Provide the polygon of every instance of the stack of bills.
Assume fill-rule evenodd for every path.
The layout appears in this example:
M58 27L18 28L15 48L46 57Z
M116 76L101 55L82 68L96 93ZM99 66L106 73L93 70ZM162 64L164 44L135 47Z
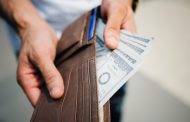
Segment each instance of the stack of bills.
M127 32L126 30L121 30L120 35L120 40L118 48L114 50L111 50L106 47L104 43L103 34L104 29L105 25L102 21L103 20L99 19L98 22L96 30L97 39L96 42L96 57L97 67L96 65L97 71L98 92L99 96L99 104L101 108L122 86L123 85L136 73L143 60L142 59L143 57L149 49L151 43L153 39L152 37L148 37L144 36L134 33Z

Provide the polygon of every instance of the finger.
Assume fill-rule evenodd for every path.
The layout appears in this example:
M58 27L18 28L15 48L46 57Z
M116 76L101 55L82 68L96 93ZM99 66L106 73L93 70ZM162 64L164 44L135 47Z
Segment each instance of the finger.
M122 22L125 15L126 14L125 9L120 8L116 8L115 10L110 12L109 14L108 12L107 22L104 32L104 37L106 46L109 48L113 49L117 48L119 41L119 35Z
M122 29L124 29L130 32L136 32L137 31L136 28L135 18L133 12L131 11L128 15L130 16L126 17L125 18L122 25Z
M47 58L43 58L42 60L41 58L38 65L41 72L45 80L45 82L49 91L51 97L55 99L56 99L60 98L63 94L64 91L63 80L60 74L54 64L52 60L53 59Z
M31 86L25 87L25 92L27 95L33 106L35 106L40 96L41 92L40 85L33 85ZM30 79L26 81L33 83L31 82L39 82L41 81L37 81L34 77L34 79Z
M41 83L39 79L35 74L35 71L33 69L26 60L21 59L19 62L17 70L17 79L19 84L23 89L27 96L33 106L35 106L38 100L41 93L41 91L39 87L40 87Z
M127 21L129 22L127 22L121 27L127 31L134 33L137 31L136 28L136 24L133 22Z

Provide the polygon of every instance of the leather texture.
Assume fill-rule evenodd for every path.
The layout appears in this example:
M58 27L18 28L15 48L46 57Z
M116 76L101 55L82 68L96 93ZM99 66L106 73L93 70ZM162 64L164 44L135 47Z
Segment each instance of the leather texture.
M95 43L96 37L89 41L87 39L87 35L89 23L89 18L90 12L80 18L68 27L63 33L60 41L57 48L57 55L55 60L55 64L57 68L61 74L64 80L64 94L62 98L57 100L53 100L50 96L44 84L43 88L42 93L39 99L31 119L31 122L110 122L110 111L109 102L105 104L101 113L98 104L98 92L96 76L96 64Z

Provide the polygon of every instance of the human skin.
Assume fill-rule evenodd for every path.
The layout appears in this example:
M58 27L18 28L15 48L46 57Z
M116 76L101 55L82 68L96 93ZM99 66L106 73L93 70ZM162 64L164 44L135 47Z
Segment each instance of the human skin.
M57 99L61 97L64 93L64 82L60 74L54 65L54 61L56 53L56 48L58 41L55 33L45 20L41 17L36 9L33 5L30 0L0 0L0 10L8 21L14 24L17 31L21 38L21 47L18 61L17 74L17 80L19 84L22 88L26 94L32 105L35 106L40 95L41 91L40 87L42 83L45 83L52 98ZM113 49L117 48L119 41L119 31L121 28L132 32L136 31L133 9L132 11L132 0L103 0L101 7L101 13L103 17L107 20L105 28L104 35L105 42L107 47ZM40 81L41 77L43 77L45 81Z

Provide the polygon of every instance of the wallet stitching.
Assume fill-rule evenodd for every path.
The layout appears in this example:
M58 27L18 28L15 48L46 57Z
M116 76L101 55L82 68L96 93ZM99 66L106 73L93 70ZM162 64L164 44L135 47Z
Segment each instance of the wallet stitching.
M77 99L79 96L80 101L79 102L80 103L82 104L79 104L80 105L82 106L81 108L82 110L80 111L83 111L83 106L84 106L83 103L83 92L82 94L83 90L83 81L82 77L83 73L82 70L83 72L82 67L84 65L78 67L78 94ZM76 118L78 122L84 122L82 121L81 121L83 117L82 114L80 117L78 114L80 110L81 109L77 108L77 113ZM78 101L77 102L77 106L78 104L78 102ZM81 96L82 99L80 99ZM81 77L79 76L81 75ZM80 72L80 75L79 74ZM82 82L79 82L80 81ZM79 85L80 84L82 85Z
M83 122L84 114L84 96L83 98L84 94L84 83L82 82L82 98L83 96L82 103L82 110L83 108L82 113L82 117L81 122ZM84 80L84 71L83 70L84 64L82 64L82 69L81 67L82 72L81 70L82 74L82 79L81 77L82 81L85 81Z
M81 31L80 42L80 46L84 45L85 43L84 39L85 41L84 37L86 36L84 36L87 25L87 15L85 15L84 20L83 28L84 28L82 32Z
M76 93L75 106L75 111L74 115L75 119L74 117L74 122L76 122L77 109L77 104L78 92L78 88L80 87L77 87ZM78 71L77 73L78 66L75 71L77 76L76 79L78 84L79 81L78 78ZM77 84L77 86L78 86L78 85Z
M91 107L92 99L91 101L92 97L91 92L91 87L90 89L91 85L90 78L90 73L89 60L88 60L87 64L87 68L88 76L87 74L88 78L88 82L89 84L88 83L89 87L90 92L89 90L90 96L90 101L89 99L90 107L89 105L90 109L89 107L90 111L89 109L90 115L89 120L90 118L89 122L91 122L91 115L92 105Z
M91 67L92 74L95 74L94 80L96 84L95 91L96 92L95 96L99 103L98 97L97 94L98 96L97 86L98 86L97 82L96 73L94 69L94 66L96 66L95 61L95 59L93 58L89 60L91 61L89 62L93 63L93 68ZM96 106L97 113L99 116L98 112L99 108L98 110L98 106ZM92 79L91 75L90 76ZM98 118L99 118L99 117L98 116Z
M62 101L61 104L61 110L60 115L63 110L63 105L67 95L69 84L70 86L70 79L73 67L71 67L71 69L69 73L68 85L67 86L65 90L65 96L64 96ZM61 121L63 122L63 120Z
M89 60L91 60L95 58L93 57L81 57L81 61L77 62L79 63L74 64L75 65L72 64L70 64L74 66L71 67L73 68L74 67L78 67L76 66L84 64ZM60 69L62 71L65 69ZM67 66L66 69L69 69ZM63 62L63 64L64 64L64 63Z

